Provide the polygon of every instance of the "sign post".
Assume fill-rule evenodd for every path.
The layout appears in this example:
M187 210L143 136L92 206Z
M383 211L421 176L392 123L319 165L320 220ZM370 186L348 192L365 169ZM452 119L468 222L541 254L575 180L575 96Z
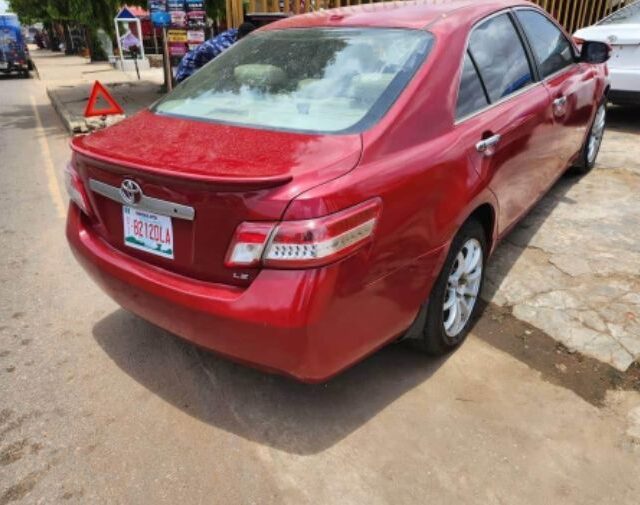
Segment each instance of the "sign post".
M186 0L187 24L187 40L189 50L193 50L205 41L205 25L206 13L204 9L204 0Z
M162 39L163 47L163 61L164 67L165 81L167 92L172 91L173 87L173 78L171 68L171 63L169 53L168 43L167 28L163 26L163 41Z

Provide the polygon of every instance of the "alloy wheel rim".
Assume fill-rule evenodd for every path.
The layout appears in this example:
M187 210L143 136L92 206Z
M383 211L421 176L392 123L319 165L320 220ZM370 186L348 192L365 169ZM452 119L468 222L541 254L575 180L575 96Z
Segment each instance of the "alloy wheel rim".
M453 264L448 278L443 309L443 324L445 332L449 337L454 338L460 334L467 325L478 298L481 284L483 265L483 254L482 247L479 241L475 239L468 239L459 251Z
M589 139L588 148L588 159L589 163L593 163L597 155L603 137L606 120L606 109L604 105L601 105L597 112Z

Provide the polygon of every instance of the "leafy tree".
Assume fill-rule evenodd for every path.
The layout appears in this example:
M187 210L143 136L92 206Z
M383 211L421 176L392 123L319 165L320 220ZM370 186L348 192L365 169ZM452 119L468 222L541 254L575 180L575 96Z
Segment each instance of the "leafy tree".
M113 19L121 5L125 3L133 5L147 6L146 0L90 0L9 0L9 7L26 23L31 23L37 21L47 22L58 21L76 22L82 24L94 31L101 28L109 33L113 33Z
M22 22L29 24L31 24L37 21L45 21L49 18L47 10L47 2L42 0L9 0L9 6L10 10L18 15Z
M205 0L205 9L208 17L214 20L219 20L225 18L226 14L226 4L225 0Z
M23 22L30 24L36 21L41 21L50 28L52 22L62 22L65 26L69 23L77 23L86 27L87 37L86 44L89 48L93 59L104 59L105 55L97 41L96 33L100 27L113 37L114 30L113 19L118 10L124 2L120 0L9 0L9 5L12 11L16 13ZM125 0L127 4L146 6L146 0ZM68 30L65 28L65 37L68 37Z
M9 5L12 11L16 13L24 23L31 24L37 21L41 21L50 27L52 22L61 22L66 25L70 23L77 23L83 25L87 30L87 39L86 43L90 50L93 59L101 59L102 51L97 41L96 32L101 28L110 35L114 36L114 29L113 18L123 4L136 5L146 7L148 0L9 0ZM205 7L208 16L216 21L225 17L226 7L226 0L205 0ZM69 31L65 30L66 37Z

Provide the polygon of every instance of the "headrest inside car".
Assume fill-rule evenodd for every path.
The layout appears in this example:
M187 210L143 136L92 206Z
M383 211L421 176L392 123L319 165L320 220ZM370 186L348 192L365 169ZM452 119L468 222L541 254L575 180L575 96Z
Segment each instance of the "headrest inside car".
M354 98L365 101L375 101L384 91L389 85L394 76L393 74L365 73L355 76L352 80L348 95Z
M286 79L286 74L281 68L273 65L265 64L246 64L235 67L234 72L234 76L237 82L242 85L264 87L274 87L283 83Z

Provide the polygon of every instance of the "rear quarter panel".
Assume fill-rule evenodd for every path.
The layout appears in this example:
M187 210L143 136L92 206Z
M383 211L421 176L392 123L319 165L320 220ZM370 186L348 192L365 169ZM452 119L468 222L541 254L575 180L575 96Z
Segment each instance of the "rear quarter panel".
M336 211L374 197L381 197L383 208L373 242L362 265L354 263L345 289L354 291L377 282L403 269L410 272L416 280L405 293L402 303L410 305L415 312L427 296L443 261L449 243L459 228L473 210L483 203L495 204L495 199L467 155L466 138L453 128L453 110L457 95L457 86L468 27L474 20L469 20L468 25L441 20L434 31L436 42L428 59L386 116L374 127L363 134L363 157L358 167L346 175L301 194L291 204L285 214L285 219L303 219ZM437 251L438 261L434 263L433 256Z

